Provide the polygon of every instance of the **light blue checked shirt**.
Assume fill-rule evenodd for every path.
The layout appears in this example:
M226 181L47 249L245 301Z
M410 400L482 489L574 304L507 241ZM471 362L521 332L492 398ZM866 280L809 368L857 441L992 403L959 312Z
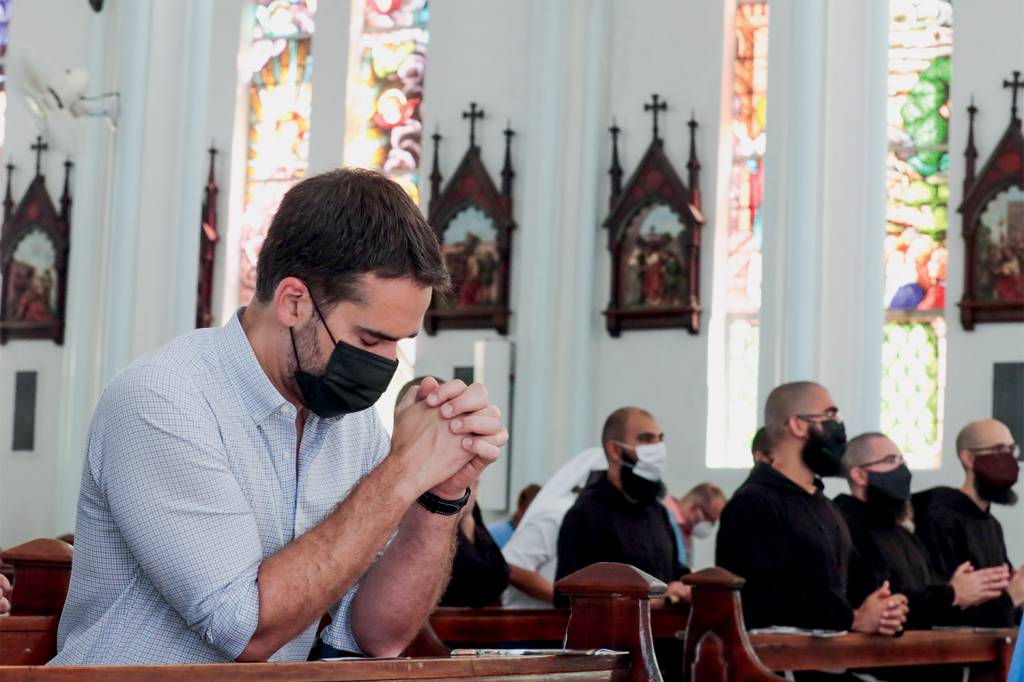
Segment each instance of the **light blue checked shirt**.
M224 328L193 331L130 366L108 385L93 417L79 500L71 585L58 630L58 654L51 664L199 663L233 661L243 651L257 627L259 608L257 574L260 563L322 520L389 453L389 439L372 408L340 418L322 420L311 414L305 424L296 476L296 411L273 386L258 363L236 314ZM324 642L341 650L360 651L351 633L351 607L357 584L332 609L333 623L323 635ZM271 660L305 660L316 635L314 623L275 653Z

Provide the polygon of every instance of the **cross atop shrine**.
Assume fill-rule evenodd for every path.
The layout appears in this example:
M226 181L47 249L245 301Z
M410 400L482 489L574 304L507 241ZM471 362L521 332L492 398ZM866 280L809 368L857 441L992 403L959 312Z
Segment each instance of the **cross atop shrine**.
M470 110L467 112L462 112L463 119L470 119L470 147L476 147L475 138L475 133L476 121L479 119L483 119L485 115L482 109L477 110L477 104L474 102L470 102Z
M652 102L644 104L644 112L652 112L653 122L653 135L654 139L659 139L658 117L659 111L667 111L667 104L665 101L661 100L658 94L651 94Z
M1021 71L1013 71L1013 81L1003 80L1003 88L1012 88L1012 104L1011 115L1013 120L1015 121L1019 120L1017 113L1018 90L1024 89L1024 81L1020 81Z
M36 152L36 174L37 176L41 175L41 161L42 153L49 148L48 144L44 142L42 136L37 136L37 142L30 146L32 150Z

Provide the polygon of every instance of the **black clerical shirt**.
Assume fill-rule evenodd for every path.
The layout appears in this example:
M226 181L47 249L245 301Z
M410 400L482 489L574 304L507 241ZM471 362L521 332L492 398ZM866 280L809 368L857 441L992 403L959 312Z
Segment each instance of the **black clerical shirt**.
M440 602L440 606L482 607L499 603L501 595L508 585L510 569L506 563L500 549L486 528L478 505L474 505L472 514L475 521L474 537L471 542L459 528L451 579Z
M660 502L655 501L642 505L631 502L602 475L594 480L580 492L575 503L565 515L560 529L557 546L558 556L556 580L592 564L600 562L619 562L632 565L666 583L677 580L690 571L679 560L677 548L666 510Z
M816 492L810 493L767 464L757 465L722 511L716 547L716 564L746 579L742 592L745 625L750 629L778 625L823 629L847 630L852 626L853 610L847 598L847 575L852 546L846 523L838 509L822 492L819 480Z
M933 565L941 577L948 580L962 562L969 561L977 569L1009 564L1001 525L988 510L982 510L973 500L960 490L948 487L938 487L913 495L913 502L917 533L929 550ZM959 612L957 625L980 627L1013 627L1017 616L1011 599L1005 592L999 598Z
M905 629L929 629L936 625L949 625L956 622L959 609L953 606L954 590L933 568L926 547L918 537L889 517L872 513L867 503L848 494L840 494L834 501L846 518L855 551L851 559L848 595L851 604L860 604L872 592L889 580L891 592L906 595L909 603L909 614Z

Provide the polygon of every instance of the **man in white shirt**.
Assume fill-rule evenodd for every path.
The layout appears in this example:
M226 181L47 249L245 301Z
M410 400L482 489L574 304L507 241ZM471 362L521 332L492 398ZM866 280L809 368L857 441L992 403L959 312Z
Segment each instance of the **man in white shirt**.
M576 490L583 487L592 471L607 469L607 462L601 448L591 448L584 451L562 466L543 487L527 510L512 536L503 549L503 554L510 568L510 585L502 598L503 606L521 608L549 608L553 606L555 576L557 565L557 541L563 517L576 500Z

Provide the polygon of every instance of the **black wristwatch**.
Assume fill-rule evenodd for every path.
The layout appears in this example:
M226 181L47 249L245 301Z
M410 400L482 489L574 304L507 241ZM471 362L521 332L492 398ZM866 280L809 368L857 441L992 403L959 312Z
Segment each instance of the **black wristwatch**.
M425 492L418 498L417 503L427 510L433 513L449 516L458 514L465 506L468 502L471 494L471 490L468 486L465 493L461 498L454 500L449 500L441 498L429 492Z

